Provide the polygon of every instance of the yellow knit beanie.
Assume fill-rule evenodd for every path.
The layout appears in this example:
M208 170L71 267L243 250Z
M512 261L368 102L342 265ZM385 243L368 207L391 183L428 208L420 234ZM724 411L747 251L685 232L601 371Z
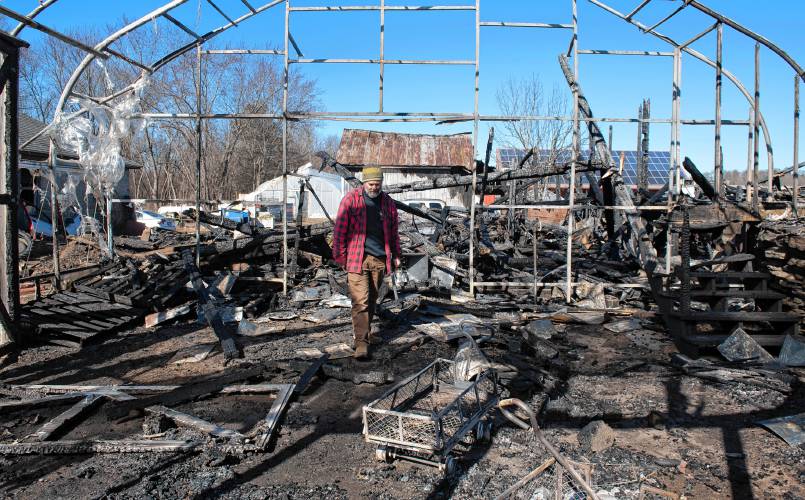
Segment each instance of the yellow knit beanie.
M362 172L362 178L363 182L374 180L378 180L382 181L383 175L381 168L377 166L364 166Z

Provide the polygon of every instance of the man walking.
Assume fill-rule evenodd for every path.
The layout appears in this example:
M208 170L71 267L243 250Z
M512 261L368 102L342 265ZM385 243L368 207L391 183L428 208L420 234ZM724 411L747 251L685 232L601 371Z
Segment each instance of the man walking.
M363 167L363 185L352 190L341 201L335 223L332 249L334 260L347 271L349 292L352 304L352 316L355 358L364 359L369 356L369 343L376 343L380 340L372 336L371 324L380 287L386 272L393 272L400 264L401 251L398 230L398 213L394 202L388 194L382 192L382 172L380 167Z

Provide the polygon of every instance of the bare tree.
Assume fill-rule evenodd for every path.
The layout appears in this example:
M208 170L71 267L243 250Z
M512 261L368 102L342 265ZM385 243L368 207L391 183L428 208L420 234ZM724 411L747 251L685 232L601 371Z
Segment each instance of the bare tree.
M503 115L510 116L566 116L570 114L568 96L558 86L554 86L548 94L542 82L536 74L519 79L509 78L497 92L497 103ZM535 147L551 155L547 158L540 158L553 162L559 152L570 148L572 135L572 123L558 120L521 120L504 122L504 143L509 147L520 149L529 149Z
M226 199L251 190L264 181L282 173L282 120L238 118L202 121L201 192L204 199ZM196 122L192 119L149 120L121 145L123 156L143 167L130 172L131 195L135 197L164 198L194 198L196 182ZM276 60L254 56L229 55L204 57L201 71L201 113L252 113L281 114L283 93L282 65ZM47 39L27 52L21 83L24 109L42 121L51 122L59 96L71 73L85 55L79 50L52 39ZM196 100L196 52L189 51L147 77L149 82L140 104L143 112L195 114L200 109ZM117 58L89 65L76 84L73 94L96 100L114 93L142 76L141 69ZM157 32L145 27L129 34L116 43L115 49L135 60L150 63L164 57L166 48L186 44L181 34L174 32ZM288 121L287 167L292 171L311 158L317 138L315 121ZM294 112L313 111L318 105L316 83L293 71L289 79L289 111ZM68 34L91 45L100 38L97 31L77 28ZM70 110L80 110L80 105L68 103ZM108 102L114 107L125 95Z
M504 131L501 141L506 147L519 150L523 153L532 148L537 148L539 152L533 155L529 163L538 169L540 165L553 165L562 153L568 151L572 146L572 122L557 120L514 120L504 122ZM556 86L547 92L538 76L533 74L520 79L510 78L497 91L497 103L503 115L510 116L569 116L569 100L565 91ZM524 194L527 199L530 195L534 200L543 199L550 184L555 183L557 187L563 183L562 178L545 177L530 181L521 187L530 186L531 195ZM497 168L508 168L514 165L498 165Z

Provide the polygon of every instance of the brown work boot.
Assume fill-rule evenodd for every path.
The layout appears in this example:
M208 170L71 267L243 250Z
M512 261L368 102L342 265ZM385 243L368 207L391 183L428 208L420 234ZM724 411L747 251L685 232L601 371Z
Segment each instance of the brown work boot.
M367 342L363 341L356 341L353 356L354 359L360 359L358 360L368 359L369 355L369 346Z

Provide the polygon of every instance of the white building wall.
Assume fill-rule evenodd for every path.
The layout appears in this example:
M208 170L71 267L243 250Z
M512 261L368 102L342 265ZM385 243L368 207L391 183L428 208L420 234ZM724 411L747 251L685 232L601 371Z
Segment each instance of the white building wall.
M448 188L442 188L430 190L406 192L390 195L395 199L400 201L430 199L437 199L443 201L446 205L464 207L464 202L458 193L451 193ZM384 185L392 186L396 184L409 183L420 181L428 180L433 178L433 174L428 175L415 172L394 172L384 171L384 177L383 181Z
M340 176L317 171L308 164L298 170L298 174L309 176L309 181L330 216L335 219L341 200L349 188ZM254 192L243 195L242 199L250 201L266 201L281 202L283 198L283 184L282 177L277 177L261 184ZM309 218L325 218L325 212L306 188L303 208L305 216ZM300 190L299 177L288 176L287 187L287 200L293 207L293 213L295 217Z

